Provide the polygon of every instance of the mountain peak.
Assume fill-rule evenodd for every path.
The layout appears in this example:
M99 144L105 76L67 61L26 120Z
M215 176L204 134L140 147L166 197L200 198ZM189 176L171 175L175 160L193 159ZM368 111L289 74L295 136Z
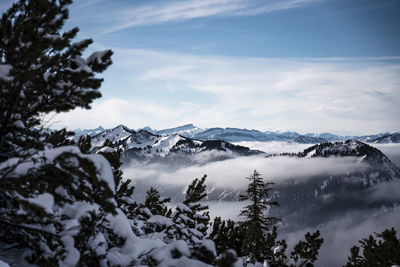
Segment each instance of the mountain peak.
M199 132L200 132L203 130L197 127L192 124L187 124L185 125L184 125L172 128L165 129L157 131L156 130L156 134L164 135L175 134L179 134L183 135L187 137L192 137Z
M353 139L332 143L323 143L312 146L299 153L298 156L303 157L322 157L339 156L343 157L347 156L358 157L362 157L362 161L366 162L370 164L385 163L392 165L391 161L378 149L367 144Z

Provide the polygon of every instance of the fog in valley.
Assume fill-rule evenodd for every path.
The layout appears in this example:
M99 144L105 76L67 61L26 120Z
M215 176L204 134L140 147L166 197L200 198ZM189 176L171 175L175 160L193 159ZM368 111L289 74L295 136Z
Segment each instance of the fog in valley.
M166 197L172 197L172 206L178 201L183 199L186 186L195 178L199 178L206 174L209 199L206 203L209 207L211 218L219 216L225 219L240 220L239 213L245 204L236 200L241 191L246 190L248 181L244 178L249 176L253 170L259 171L266 182L271 182L278 184L294 178L306 181L309 177L318 176L340 175L353 172L361 171L368 167L365 163L361 163L359 158L351 157L305 158L285 157L265 157L265 155L245 157L238 157L222 161L207 162L209 158L215 157L214 152L206 152L197 157L195 165L171 168L164 164L154 164L144 165L136 162L132 162L123 166L124 178L133 180L135 184L135 196L138 201L143 201L147 189L151 186L155 187ZM383 207L379 209L358 210L351 212L345 212L328 222L317 227L298 229L294 231L286 231L284 227L280 230L280 237L288 241L289 249L302 238L307 231L314 231L319 229L324 239L324 243L320 251L318 266L337 266L344 263L350 254L350 247L357 244L359 240L374 232L380 232L387 228L395 227L399 230L400 212L400 207L393 208ZM312 145L280 142L241 142L237 144L263 151L268 154L295 153L302 151ZM396 192L400 192L400 182L395 181L376 186L370 195L371 201L385 199L400 203L400 198ZM372 144L392 160L396 165L400 166L400 144ZM226 200L220 201L217 196L231 194ZM333 254L329 252L337 251Z

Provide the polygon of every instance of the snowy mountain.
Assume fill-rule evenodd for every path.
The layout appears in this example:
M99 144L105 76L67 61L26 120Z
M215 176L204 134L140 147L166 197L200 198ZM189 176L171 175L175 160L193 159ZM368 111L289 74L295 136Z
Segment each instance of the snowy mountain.
M123 152L123 158L125 162L132 160L136 160L148 162L159 162L180 164L185 165L197 160L191 156L207 153L207 161L220 160L237 156L245 156L259 154L264 152L252 150L246 147L234 145L228 142L217 140L200 141L179 135L174 133L161 135L152 133L148 131L144 130L135 131L123 125L120 125L112 129L106 130L92 137L92 145L95 151L102 147L102 146L107 139L116 144Z
M400 132L396 132L398 133L389 134L379 137L370 141L372 143L400 143Z
M314 144L315 143L326 142L326 140L322 138L318 137L311 137L303 136L295 132L262 132L257 130L253 130L234 128L219 128L221 127L210 128L203 130L191 124L183 126L164 130L157 131L156 134L178 134L186 137L193 138L201 140L221 140L229 142L252 141L282 141Z
M145 130L148 132L158 135L171 135L175 134L189 138L196 139L204 141L209 140L222 140L227 142L258 141L267 142L271 141L292 142L306 144L315 144L329 142L345 141L351 139L357 140L362 142L385 143L400 143L400 132L391 134L387 133L359 136L344 136L328 133L323 133L319 134L309 133L302 135L296 132L281 132L263 131L234 128L222 128L218 127L202 129L192 124L186 124L186 125L160 130L155 130L147 126L136 130L136 131ZM80 130L82 129L75 130L75 140L79 139L79 136L88 134L92 136L108 130L106 130L100 126L96 129Z
M203 131L202 129L197 127L192 124L189 124L181 126L178 127L160 130L155 132L156 134L161 135L167 135L176 134L191 138L195 138L197 134Z
M85 130L78 129L74 130L75 134L74 139L76 141L78 140L80 136L88 135L93 136L98 134L106 130L101 126L100 126L94 129L83 129Z
M301 158L327 158L332 157L339 158L352 157L355 159L353 165L365 164L365 168L356 170L340 175L322 175L310 177L307 179L302 179L294 177L286 182L276 184L274 198L280 203L280 207L276 215L281 216L286 219L287 227L302 226L306 227L319 225L327 222L338 216L342 216L347 212L363 211L367 210L378 209L383 206L390 207L397 205L393 198L377 197L373 197L378 190L383 186L391 186L391 183L400 181L400 168L394 164L379 150L364 143L353 140L334 143L326 143L312 146L294 156Z

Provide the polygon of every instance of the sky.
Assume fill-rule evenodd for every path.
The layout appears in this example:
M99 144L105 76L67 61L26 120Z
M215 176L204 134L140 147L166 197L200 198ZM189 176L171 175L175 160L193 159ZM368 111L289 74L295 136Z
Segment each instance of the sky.
M75 0L70 7L70 18L65 25L66 29L78 26L81 30L76 40L90 37L95 41L86 54L99 50L113 49L113 66L101 75L105 80L101 88L103 97L93 103L91 110L77 109L71 112L48 116L44 120L52 127L74 129L78 128L111 127L122 124L135 129L148 126L154 129L169 128L189 123L203 128L212 127L233 127L274 131L296 131L300 133L313 133L330 132L340 134L366 134L400 130L400 20L400 1L396 0L196 0L179 1L96 0ZM13 0L0 0L0 11L4 11Z

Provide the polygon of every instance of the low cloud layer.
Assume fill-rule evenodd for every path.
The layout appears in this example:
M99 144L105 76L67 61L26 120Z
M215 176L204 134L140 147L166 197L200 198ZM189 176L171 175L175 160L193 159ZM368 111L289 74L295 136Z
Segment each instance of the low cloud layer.
M287 153L296 153L304 151L304 150L312 145L308 144L302 144L291 142L284 142L274 141L270 142L248 141L244 141L242 142L235 142L236 145L239 145L243 146L251 148L249 149L259 150L269 154L278 154L286 152Z
M326 174L335 175L363 169L367 166L360 163L359 159L350 157L344 158L301 158L279 157L266 158L258 156L251 157L241 157L223 161L187 167L171 170L168 166L157 164L147 165L131 164L124 167L124 176L132 178L136 181L138 195L142 194L151 185L155 186L166 196L178 196L175 200L183 196L184 189L194 178L200 177L204 174L208 175L208 185L220 188L245 189L248 181L244 178L251 174L252 170L257 169L263 176L265 181L281 182L287 179L295 177L306 180L310 176ZM350 253L350 248L354 245L358 245L358 240L367 237L375 232L379 233L388 228L395 227L400 230L398 223L400 219L400 207L382 207L378 209L355 210L349 213L340 214L327 223L314 228L297 229L293 232L287 232L284 228L280 230L280 238L286 239L289 245L288 252L299 240L304 239L304 233L320 230L324 243L319 254L317 266L331 267L344 265ZM211 200L205 202L209 207L211 218L219 216L225 219L240 220L239 214L245 204L237 201L221 202ZM279 142L264 143L260 142L248 142L240 144L271 153L294 152L303 151L308 145ZM370 201L387 200L399 203L400 181L394 181L389 183L375 186L370 195ZM400 144L390 144L386 145L374 144L372 145L382 150L390 159L399 154ZM214 155L210 153L204 155L204 159Z
M320 175L337 175L364 169L367 166L359 162L359 159L350 157L348 158L305 158L283 157L274 157L268 158L256 156L250 157L240 157L223 161L213 162L203 165L195 165L171 171L162 165L154 164L145 166L134 163L124 167L124 173L125 177L132 177L139 182L142 180L156 184L163 184L169 186L184 186L188 184L195 178L207 174L208 178L207 181L209 185L214 186L221 189L225 188L240 189L246 188L247 184L246 178L255 170L259 171L263 176L265 181L272 182L281 182L287 179L295 178L306 179L313 176Z
M394 163L398 166L400 167L400 143L392 143L388 144L368 144L378 149L383 153Z

